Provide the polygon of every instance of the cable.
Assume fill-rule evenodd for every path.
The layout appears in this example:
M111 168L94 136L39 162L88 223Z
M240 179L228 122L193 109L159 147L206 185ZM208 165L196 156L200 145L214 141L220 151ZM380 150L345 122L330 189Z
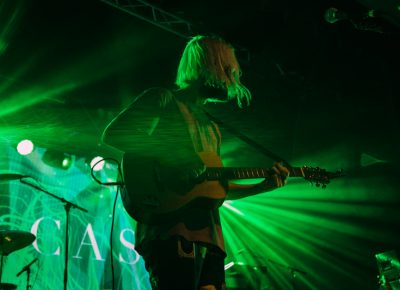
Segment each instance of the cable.
M92 177L98 184L108 186L120 185L124 185L124 183L123 181L119 182L118 181L114 182L103 182L97 179L94 174L94 169L96 166L98 164L105 161L110 160L116 163L117 165L119 177L120 177L122 181L123 177L121 167L121 163L117 160L113 158L102 158L91 166L91 175Z
M113 251L113 234L115 215L115 211L117 200L118 195L119 191L119 187L118 185L117 189L113 207L112 216L112 222L110 232L110 251L111 265L112 283L112 289L114 290L115 284L114 266Z
M115 277L114 270L113 247L113 233L115 221L115 211L119 193L120 191L120 186L124 185L123 178L122 170L121 167L121 163L117 160L113 158L102 158L91 166L91 175L94 180L98 183L102 185L109 186L117 186L117 189L113 205L112 214L112 220L110 232L110 241L109 239L110 247L111 270L112 280L112 289L114 290L115 288ZM114 161L117 165L118 172L118 176L117 180L121 179L121 182L103 182L97 179L94 175L94 169L97 164L106 160L110 160Z

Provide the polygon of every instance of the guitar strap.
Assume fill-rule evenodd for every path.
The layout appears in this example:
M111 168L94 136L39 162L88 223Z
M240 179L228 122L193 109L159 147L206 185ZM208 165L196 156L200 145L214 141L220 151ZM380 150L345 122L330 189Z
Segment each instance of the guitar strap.
M240 139L247 144L251 146L264 155L278 162L282 162L285 166L291 169L292 167L289 162L280 156L276 154L271 151L242 133L233 127L229 125L224 123L223 121L209 113L208 111L203 108L204 109L202 109L205 115L212 121L222 128L223 128L228 132Z

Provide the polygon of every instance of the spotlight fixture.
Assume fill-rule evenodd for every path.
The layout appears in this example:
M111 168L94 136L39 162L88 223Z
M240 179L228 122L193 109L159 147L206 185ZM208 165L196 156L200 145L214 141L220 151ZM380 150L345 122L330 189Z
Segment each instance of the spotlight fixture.
M97 156L93 158L90 163L90 167L93 168L94 171L99 171L103 169L104 167L104 163L106 162L102 161L104 157L98 156Z
M34 145L32 141L28 139L23 139L25 140L20 141L17 146L17 152L21 155L28 155L33 152L34 146Z

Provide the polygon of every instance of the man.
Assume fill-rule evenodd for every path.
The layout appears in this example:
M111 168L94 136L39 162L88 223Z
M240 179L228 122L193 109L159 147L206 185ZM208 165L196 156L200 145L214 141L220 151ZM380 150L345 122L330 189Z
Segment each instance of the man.
M224 167L219 153L221 138L218 126L207 118L202 107L209 102L224 102L235 100L240 107L249 104L251 97L249 90L240 82L241 71L233 49L227 42L217 37L195 36L187 44L179 64L176 81L178 89L173 91L161 88L154 88L146 91L116 117L107 127L103 135L104 142L125 152L124 161L124 173L125 181L136 192L150 191L165 194L173 192L177 199L204 192L220 201L216 206L210 206L200 198L184 205L171 215L161 215L159 222L138 220L136 232L136 249L144 258L153 289L225 289L224 266L225 249L218 207L225 197L232 199L240 198L272 190L285 184L290 171L279 163L275 163L271 168L274 174L262 183L250 185L238 185L225 180L203 180L195 177L201 176L206 167ZM148 190L147 184L155 184L152 190ZM153 206L157 207L158 201ZM133 216L138 212L133 211Z

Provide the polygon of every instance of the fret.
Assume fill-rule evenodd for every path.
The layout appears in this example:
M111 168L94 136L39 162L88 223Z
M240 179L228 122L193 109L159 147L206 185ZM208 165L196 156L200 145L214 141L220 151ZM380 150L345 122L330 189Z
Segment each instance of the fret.
M261 168L261 177L265 178L268 177L267 173L265 172L265 168Z
M217 179L218 175L218 169L214 168L209 168L208 174L207 175L208 179L213 180Z
M208 168L206 172L206 179L211 179L212 173L212 169L210 168Z
M216 179L218 177L217 174L217 170L214 169L211 173L211 175L212 179Z
M292 167L290 171L290 175L293 177L304 177L304 173L303 168L299 167Z
M210 180L231 179L238 179L259 178L268 178L273 172L268 168L251 168L229 167L211 167L207 169L205 176ZM291 177L304 177L305 175L304 169L301 167L294 167L289 169Z
M215 172L215 176L218 180L219 179L222 177L222 172L220 170L216 169Z
M300 167L300 171L302 176L304 177L305 175L305 171L304 173L303 167Z

